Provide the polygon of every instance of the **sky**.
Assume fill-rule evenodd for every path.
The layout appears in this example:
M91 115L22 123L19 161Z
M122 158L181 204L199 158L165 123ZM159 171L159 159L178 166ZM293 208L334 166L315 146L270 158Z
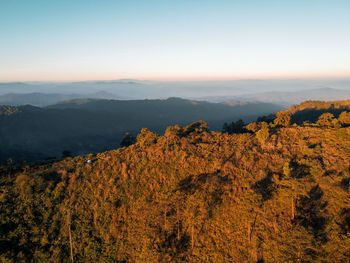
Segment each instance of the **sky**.
M58 81L107 80L125 78L160 80L197 80L267 78L350 77L350 0L169 0L58 0L0 0L0 81Z

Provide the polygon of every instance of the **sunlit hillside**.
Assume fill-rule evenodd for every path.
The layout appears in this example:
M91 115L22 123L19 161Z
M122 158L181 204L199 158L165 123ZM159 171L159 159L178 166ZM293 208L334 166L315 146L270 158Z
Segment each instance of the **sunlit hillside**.
M265 118L268 122L255 122L243 127L239 133L225 133L209 131L205 122L196 122L185 127L169 126L162 137L144 128L137 137L137 142L130 146L94 155L81 156L43 165L18 167L10 164L1 167L1 262L220 262L347 262L350 257L350 126L350 116L345 107L348 101L334 103L308 102L277 114L277 118ZM305 120L298 125L291 122L296 113L305 110L307 104L319 109L329 109L330 112L322 113L315 122ZM339 105L344 105L343 111L335 116L331 113Z
M224 103L210 103L202 101L187 100L179 98L169 98L164 100L127 100L79 99L61 102L47 107L36 107L29 105L15 107L11 106L0 106L0 158L0 164L11 157L14 162L43 160L49 158L61 158L63 152L69 152L71 156L104 151L117 148L127 131L134 136L145 126L158 134L163 134L167 126L174 125L187 125L198 120L205 120L213 130L220 130L224 122L236 120L241 118L245 121L252 121L262 114L269 114L282 110L281 106L269 103L247 102L234 105L228 105Z

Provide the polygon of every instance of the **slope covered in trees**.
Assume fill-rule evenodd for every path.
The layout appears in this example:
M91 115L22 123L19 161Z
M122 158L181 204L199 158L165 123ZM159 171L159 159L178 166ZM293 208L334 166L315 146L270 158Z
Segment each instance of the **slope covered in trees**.
M334 117L338 118L341 113L345 111L346 112L350 112L350 100L346 100L342 101L306 101L298 105L292 106L287 112L291 114L293 123L301 124L303 121L316 122L321 115L325 113L331 113Z
M142 100L128 101L83 99L65 102L46 108L27 106L16 107L0 106L0 162L12 158L17 161L28 160L41 160L50 157L60 158L63 151L70 151L72 155L84 154L109 150L118 147L125 133L129 132L135 136L144 126L158 133L163 133L167 126L176 124L186 125L201 119L208 122L212 129L220 129L223 122L241 117L247 121L251 121L261 114L268 114L281 110L281 106L265 103L248 103L232 106L224 104L194 101L174 98L164 100Z
M289 125L284 114L279 114L273 123L250 123L242 133L232 134L209 131L205 122L197 122L184 127L174 126L168 127L163 137L144 128L137 137L137 142L130 146L99 154L69 158L59 162L38 166L17 167L10 164L1 168L1 261L6 262L124 262L347 262L350 256L350 129L347 125L327 126L319 124Z

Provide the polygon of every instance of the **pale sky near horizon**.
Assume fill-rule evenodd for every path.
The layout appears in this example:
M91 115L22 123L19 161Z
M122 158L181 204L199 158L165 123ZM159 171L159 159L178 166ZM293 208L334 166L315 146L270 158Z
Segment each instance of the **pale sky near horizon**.
M185 80L190 79L284 78L282 77L350 77L350 0L344 0L221 0L127 0L102 0L98 1L86 0L0 0L0 81L8 81L103 80L124 78Z

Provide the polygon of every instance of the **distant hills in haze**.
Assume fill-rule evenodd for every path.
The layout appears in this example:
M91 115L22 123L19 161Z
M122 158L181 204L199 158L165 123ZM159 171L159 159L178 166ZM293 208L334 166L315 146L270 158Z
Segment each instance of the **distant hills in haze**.
M296 91L273 91L232 96L213 96L197 98L195 97L191 99L203 100L210 102L228 102L232 103L255 101L284 105L291 105L299 103L306 100L335 100L350 99L350 90L344 90L328 88L320 88L318 89ZM98 91L94 93L83 94L45 93L36 92L30 93L8 93L0 96L0 105L9 105L13 106L28 105L43 107L58 103L75 99L116 99L123 100L132 99L128 96L122 96L106 91Z
M286 105L297 104L306 100L341 100L350 99L350 80L323 81L322 84L333 84L335 88L319 88L320 81L303 82L299 80L288 81L240 80L234 81L160 82L126 79L113 81L99 81L65 82L58 83L50 82L30 82L0 83L0 106L0 124L0 162L12 157L18 160L38 160L50 157L60 157L62 151L70 151L73 155L84 154L90 152L99 152L118 147L125 133L130 132L134 135L138 134L141 128L147 128L161 134L167 126L176 125L187 125L195 121L201 120L206 121L213 130L220 130L225 122L232 122L241 118L246 122L256 120L258 116L267 115L285 109ZM292 88L298 84L298 88Z
M0 95L8 93L48 93L71 94L71 93L78 94L85 94L94 93L98 92L102 90L107 92L112 91L118 91L122 92L128 90L132 86L142 86L143 82L139 81L138 82L129 80L119 80L115 81L93 81L71 82L16 82L0 83Z
M75 155L93 152L100 152L118 147L126 131L130 132L135 136L145 127L157 133L163 133L166 127L170 125L186 125L199 120L206 121L213 130L220 130L224 122L229 122L241 118L248 122L254 120L259 116L279 111L283 107L269 103L243 103L233 106L222 103L213 103L175 98L171 98L164 100L128 100L78 99L68 101L42 108L27 105L15 107L1 106L0 115L0 161L10 158L17 160L38 160L50 157L61 157L61 153L66 150Z
M304 90L296 91L272 91L259 93L245 94L240 95L236 96L224 96L210 97L202 98L208 101L216 102L235 101L259 101L269 103L273 103L283 105L291 105L300 103L306 100L320 100L324 101L331 100L335 100L350 99L350 90L344 90L329 88L319 88L317 89Z
M41 93L37 92L29 93L8 93L0 96L0 105L9 105L13 106L28 105L43 107L63 101L75 99L91 98L106 99L122 99L124 98L104 91L100 91L95 93L85 94L70 94L48 93Z
M212 81L150 81L130 79L125 79L106 81L55 82L18 82L0 83L0 104L19 105L29 104L39 106L44 106L55 103L59 101L80 98L127 99L130 100L153 99L165 99L171 97L178 97L196 100L206 100L212 102L223 102L228 100L241 101L251 101L251 100L288 105L295 104L308 99L319 100L333 100L349 98L350 86L350 79L274 79L273 80L263 79L230 80ZM50 98L48 94L52 95Z

